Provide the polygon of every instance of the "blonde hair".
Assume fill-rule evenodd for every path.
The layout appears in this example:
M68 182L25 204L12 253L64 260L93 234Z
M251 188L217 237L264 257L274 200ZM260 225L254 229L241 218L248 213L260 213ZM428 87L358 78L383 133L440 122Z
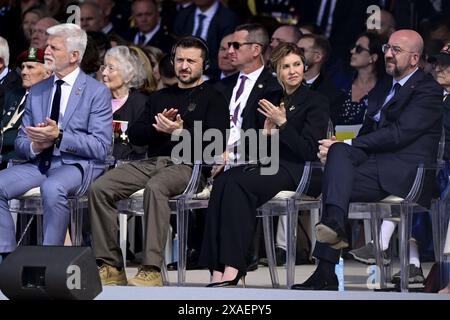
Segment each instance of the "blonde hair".
M276 73L278 81L284 90L284 85L280 79L280 75L281 65L282 59L291 54L298 55L301 59L304 66L305 66L305 57L302 49L299 48L296 44L284 42L277 46L272 52L270 58L270 64L272 68Z
M144 84L139 88L143 93L149 94L155 91L157 87L157 83L154 77L153 73L153 69L150 61L148 57L142 49L138 47L134 46L129 46L130 52L134 55L139 59L141 63L141 67L138 71L140 75L144 77Z

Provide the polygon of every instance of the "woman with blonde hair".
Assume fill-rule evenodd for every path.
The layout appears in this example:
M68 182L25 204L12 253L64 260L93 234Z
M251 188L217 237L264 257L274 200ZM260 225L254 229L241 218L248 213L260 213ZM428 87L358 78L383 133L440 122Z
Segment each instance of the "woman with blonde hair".
M234 167L222 173L215 178L207 212L204 239L199 263L208 267L212 275L210 287L235 287L247 271L246 256L252 240L257 212L257 208L272 198L281 190L295 190L302 174L305 162L317 160L318 141L326 137L329 115L329 105L326 99L303 84L304 64L305 59L303 53L294 43L283 43L272 52L271 61L283 90L278 97L271 97L271 101L264 99L260 100L258 111L264 119L264 131L267 136L276 135L279 140L279 152L272 156L272 161L279 161L278 171L272 175L265 174L260 165L247 165ZM319 194L319 187L313 183L308 193Z

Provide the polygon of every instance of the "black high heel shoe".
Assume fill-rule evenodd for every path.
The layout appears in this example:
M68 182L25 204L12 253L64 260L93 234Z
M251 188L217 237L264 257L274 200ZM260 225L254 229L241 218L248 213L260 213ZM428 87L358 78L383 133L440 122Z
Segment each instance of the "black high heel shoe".
M240 271L239 271L236 277L232 280L225 281L212 283L209 284L205 287L213 287L220 288L218 287L227 288L232 288L237 287L238 284L240 280L242 280L243 288L245 288L245 278L246 274Z

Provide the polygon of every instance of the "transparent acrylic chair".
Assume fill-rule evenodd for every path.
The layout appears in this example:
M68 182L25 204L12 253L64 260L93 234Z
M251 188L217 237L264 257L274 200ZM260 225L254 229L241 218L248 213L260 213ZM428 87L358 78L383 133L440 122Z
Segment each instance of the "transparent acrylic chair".
M273 220L273 216L286 216L287 221L286 232L287 243L286 258L286 285L288 289L294 284L297 238L298 211L309 211L311 215L311 230L314 230L314 226L318 222L321 205L321 197L315 198L305 195L308 189L314 169L322 170L323 165L319 163L306 162L304 168L302 176L298 185L296 191L281 191L273 198L258 209L259 215L263 220L263 224L264 238L269 269L272 285L275 289L280 287L276 265ZM315 242L315 238L313 238L311 244L313 249ZM314 231L311 235L315 236Z
M191 176L187 186L182 194L169 199L169 204L172 214L176 214L178 242L178 251L177 286L183 286L186 278L186 264L187 242L188 218L188 212L195 209L206 208L208 204L208 199L193 199L194 195L197 191L201 180L201 171L202 165L198 163L193 166L193 168ZM127 219L129 215L140 216L144 216L143 200L144 188L136 192L126 199L117 202L117 206L119 213L119 238L122 254L126 263ZM164 262L161 269L164 283L168 285L168 277L166 263Z
M83 210L87 208L87 191L94 178L102 174L105 170L107 166L106 162L93 160L89 162L88 169L84 174L82 183L73 195L69 195L68 199L70 211L70 232L73 246L82 246ZM41 245L43 241L42 221L43 213L42 201L39 186L28 191L19 197L15 199L10 200L9 207L12 214L31 215L31 217L26 224L21 224L19 227L21 234L18 245L22 243L34 218L37 220L37 244ZM8 165L9 166L22 163L24 161L11 160Z
M416 176L412 186L407 196L403 198L391 195L377 202L367 203L363 202L355 203L351 203L349 207L349 219L370 219L374 246L375 250L375 258L379 273L379 289L387 289L387 279L390 279L391 273L391 265L386 265L383 263L382 252L379 241L381 221L384 219L390 219L398 223L398 230L399 235L398 239L400 262L400 292L408 292L409 280L409 241L411 237L413 213L427 212L429 210L417 203L424 187L432 187L429 185L425 185L425 181L430 181L429 178L434 178L436 174L436 170L440 168L440 164L432 166L420 164L417 169ZM438 199L432 199L431 208L433 223L433 241L435 244L435 251L437 244L442 243L442 237L438 231L442 224L441 220L443 202Z

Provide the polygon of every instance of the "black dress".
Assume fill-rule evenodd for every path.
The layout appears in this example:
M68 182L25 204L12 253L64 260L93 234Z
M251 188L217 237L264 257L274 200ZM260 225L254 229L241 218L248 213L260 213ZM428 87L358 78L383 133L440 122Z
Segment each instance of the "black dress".
M258 166L243 166L235 167L224 172L215 179L207 211L204 237L200 260L200 264L206 266L211 270L223 271L225 265L231 266L239 270L244 275L246 271L246 255L250 247L254 231L257 208L268 201L280 191L285 190L295 190L302 174L305 161L317 161L318 140L325 138L329 119L329 104L326 98L302 85L291 96L284 98L288 122L280 129L279 138L279 170L273 175L264 175Z

